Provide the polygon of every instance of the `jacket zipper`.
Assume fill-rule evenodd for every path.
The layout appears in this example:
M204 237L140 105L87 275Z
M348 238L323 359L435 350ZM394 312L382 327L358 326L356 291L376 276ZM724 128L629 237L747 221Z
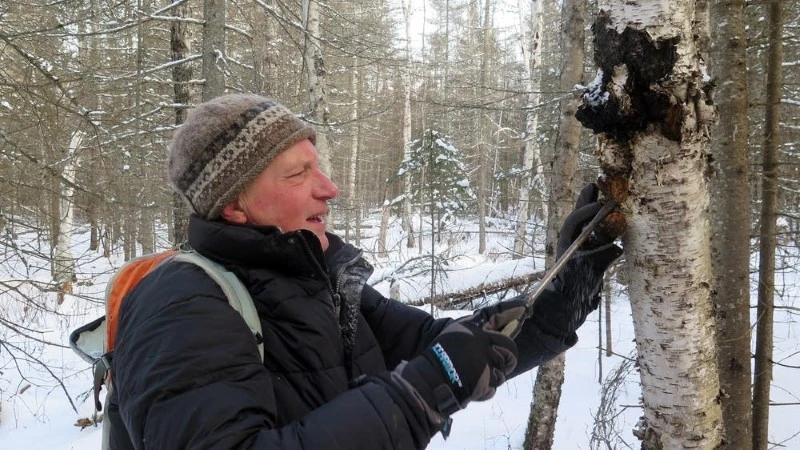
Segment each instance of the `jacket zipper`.
M330 279L326 272L311 250L306 238L302 234L298 234L303 243L303 249L313 262L318 272L322 277L332 297L336 321L338 327L341 301L341 298L337 291L335 291Z

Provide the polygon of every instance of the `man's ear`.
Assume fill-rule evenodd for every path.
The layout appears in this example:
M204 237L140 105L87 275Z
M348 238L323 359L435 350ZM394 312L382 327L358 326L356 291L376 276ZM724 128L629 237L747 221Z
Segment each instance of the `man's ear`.
M225 220L232 223L242 225L248 223L248 218L245 210L242 206L241 200L237 198L225 206L221 212L221 217Z

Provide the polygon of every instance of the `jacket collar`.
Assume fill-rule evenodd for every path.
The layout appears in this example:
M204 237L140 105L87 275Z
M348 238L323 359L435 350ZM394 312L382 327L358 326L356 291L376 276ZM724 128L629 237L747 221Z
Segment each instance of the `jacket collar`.
M284 233L277 227L271 226L239 225L219 220L209 221L193 214L189 220L188 238L190 246L200 253L223 264L240 266L248 268L265 268L293 275L308 275L309 269L320 269L333 279L342 269L361 258L362 251L344 242L338 235L326 233L329 243L328 251L323 252L319 240L313 232L306 230L300 230ZM334 286L337 280L331 279Z
M223 264L241 266L245 268L266 268L293 275L308 275L310 268L320 268L325 271L325 260L319 241L312 231L300 230L284 233L274 226L239 225L219 220L209 221L193 214L189 219L188 238L190 246L200 253Z

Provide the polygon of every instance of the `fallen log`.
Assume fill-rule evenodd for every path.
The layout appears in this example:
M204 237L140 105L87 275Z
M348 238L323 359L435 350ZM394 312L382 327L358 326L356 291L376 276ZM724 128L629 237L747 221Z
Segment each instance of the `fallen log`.
M480 305L475 306L473 300L483 298L496 293L513 289L520 291L532 283L542 279L544 275L544 271L504 279L493 283L486 283L475 286L462 291L445 293L407 302L412 305L417 306L432 304L441 309L462 309L466 307L472 308L482 306Z

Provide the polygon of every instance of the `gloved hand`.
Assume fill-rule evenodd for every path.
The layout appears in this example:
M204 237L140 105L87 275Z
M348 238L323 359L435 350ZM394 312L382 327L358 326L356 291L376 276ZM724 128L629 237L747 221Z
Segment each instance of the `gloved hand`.
M613 238L599 236L594 232L587 241L570 259L548 287L552 292L547 292L533 304L532 319L547 333L560 338L573 340L572 335L585 321L588 315L597 308L600 299L599 294L602 289L604 272L622 253L622 249L613 243ZM603 206L598 200L598 187L594 184L589 184L582 189L577 199L574 211L568 215L560 231L556 249L557 261Z
M413 387L430 410L445 417L464 407L471 401L480 401L490 399L517 364L517 348L514 342L500 332L508 323L521 317L525 309L525 301L520 299L501 303L478 310L473 315L457 319L448 325L422 354L399 366L394 372Z

